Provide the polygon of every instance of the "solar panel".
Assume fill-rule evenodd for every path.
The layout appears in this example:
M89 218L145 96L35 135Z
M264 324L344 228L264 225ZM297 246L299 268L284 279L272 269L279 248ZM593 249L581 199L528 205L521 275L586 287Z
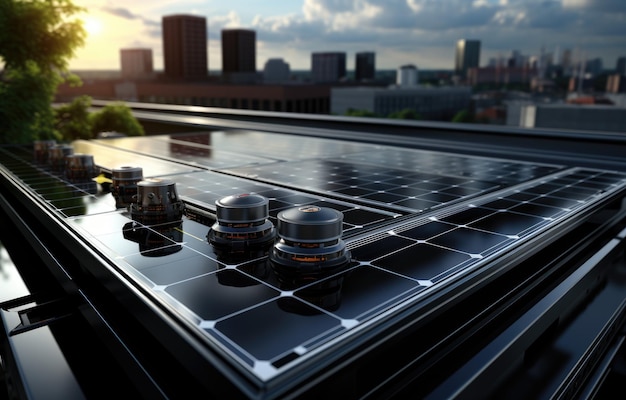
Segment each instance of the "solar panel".
M620 172L511 160L325 140L281 137L276 146L266 146L275 137L259 132L217 132L200 134L116 139L76 143L76 149L93 154L97 164L106 172L120 165L140 165L146 178L159 177L175 183L177 192L187 208L181 220L149 225L138 223L128 208L118 208L112 195L96 182L73 183L43 164L34 162L31 147L5 146L0 151L1 164L42 203L158 303L196 330L208 348L222 355L235 367L263 382L273 381L296 366L308 364L415 305L429 302L432 294L482 268L488 268L505 255L514 253L562 224L571 222L626 187L626 174ZM215 247L206 239L211 225L200 216L215 217L217 200L242 193L260 195L268 200L268 219L277 227L283 211L305 206L340 211L343 239L351 257L341 268L287 284L269 258L270 248L260 248L234 253Z

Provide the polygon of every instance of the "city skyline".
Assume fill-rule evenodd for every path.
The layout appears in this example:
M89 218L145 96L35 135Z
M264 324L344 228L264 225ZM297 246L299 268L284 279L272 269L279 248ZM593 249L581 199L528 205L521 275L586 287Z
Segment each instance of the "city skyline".
M163 70L163 54L161 17L174 14L192 14L207 18L208 36L208 68L212 71L222 70L221 29L236 28L255 30L257 38L256 70L262 70L266 60L282 57L294 70L310 69L312 52L347 52L347 69L353 70L356 52L376 52L376 69L397 69L400 65L413 64L422 69L454 69L456 41L460 39L476 39L482 41L480 65L486 65L490 58L507 56L513 49L529 55L539 55L542 48L548 53L570 49L584 59L601 58L606 69L614 68L617 58L626 55L626 3L621 0L383 0L306 0L284 4L251 0L232 0L226 3L209 0L164 1L158 2L137 1L130 4L116 0L75 0L76 5L85 7L86 12L77 15L84 20L88 35L85 46L79 48L70 63L70 69L120 69L120 50L124 48L152 48L155 70Z

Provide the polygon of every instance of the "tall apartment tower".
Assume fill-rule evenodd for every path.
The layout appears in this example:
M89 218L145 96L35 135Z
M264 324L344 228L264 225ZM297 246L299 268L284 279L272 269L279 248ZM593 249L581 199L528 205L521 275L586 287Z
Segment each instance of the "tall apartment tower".
M355 80L358 81L370 80L374 80L375 76L375 52L360 52L356 53L355 60Z
M463 39L458 41L456 45L455 70L456 74L464 78L466 77L468 68L480 67L480 50L481 42L478 40L469 40Z
M321 83L337 82L338 81L346 76L346 52L318 52L316 53L312 53L312 62L311 69L312 79L314 82Z
M170 15L162 17L162 29L164 64L164 72L167 77L175 79L204 79L208 78L207 36L207 25L206 18L200 16L190 15Z
M257 78L256 67L256 31L245 29L223 29L221 32L222 73L223 79L229 82L234 83L246 84L255 82Z
M616 74L625 75L626 75L626 57L618 57L618 59L616 61Z
M222 29L221 34L222 66L222 73L256 72L256 32L252 30L242 29Z
M153 72L153 60L152 49L144 48L129 48L120 50L121 70L122 77L127 78L144 78L152 76Z

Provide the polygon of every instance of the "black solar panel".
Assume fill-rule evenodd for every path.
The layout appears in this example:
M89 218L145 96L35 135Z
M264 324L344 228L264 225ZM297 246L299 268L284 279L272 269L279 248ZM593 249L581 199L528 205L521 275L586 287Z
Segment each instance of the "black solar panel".
M226 357L234 366L265 382L281 376L284 372L350 340L410 306L428 301L428 295L480 268L486 268L504 254L511 253L563 223L577 218L611 195L626 188L626 174L611 171L479 157L342 142L282 138L276 146L266 146L271 136L258 132L214 133L192 135L128 138L76 143L76 150L91 153L104 172L123 164L143 166L144 177L166 178L175 182L178 193L190 210L179 222L145 226L137 225L128 209L117 208L114 197L95 182L77 184L33 161L30 147L4 147L0 152L0 162L19 181L126 276L149 293L156 302L196 328L208 347ZM267 249L231 254L216 248L206 240L210 225L191 214L196 210L214 215L218 199L240 193L259 194L269 200L269 218L275 226L281 211L305 205L333 208L343 214L343 236L352 260L340 270L286 286L268 260Z

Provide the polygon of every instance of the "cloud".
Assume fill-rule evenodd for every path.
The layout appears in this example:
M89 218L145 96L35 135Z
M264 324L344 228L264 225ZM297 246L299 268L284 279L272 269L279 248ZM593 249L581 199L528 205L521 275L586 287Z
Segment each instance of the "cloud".
M251 27L257 31L257 39L270 45L304 46L311 51L330 49L344 50L350 52L372 49L378 54L387 53L414 55L415 59L406 61L415 63L426 62L429 54L437 50L440 57L448 50L449 54L448 66L453 64L454 44L460 38L476 38L481 40L485 62L488 54L507 54L514 49L529 54L538 54L542 46L566 48L589 47L589 51L607 49L626 48L626 0L382 0L306 0L303 4L302 13L270 17L256 16Z
M626 3L622 0L562 0L562 4L564 8L573 9L583 9L589 11L616 12L624 13L626 8Z
M219 40L221 29L231 27L244 27L256 29L258 41L289 44L308 43L313 47L320 47L368 44L370 48L391 45L408 48L412 46L444 44L452 45L458 38L473 37L483 40L483 49L503 36L523 45L509 44L510 47L529 48L528 38L546 35L547 40L573 42L586 36L599 35L603 37L626 35L626 1L622 0L387 0L304 0L301 12L284 15L257 15L251 21L243 22L239 13L233 11L220 15L212 15L208 18L210 38ZM153 36L160 36L160 21L151 20L122 7L106 6L105 11L121 18L141 21Z
M203 0L186 0L173 7L171 2L155 0L149 3L137 2L132 5L116 0L108 0L90 8L101 10L116 19L114 26L132 26L133 40L143 37L158 46L161 36L161 16L187 9L195 9L197 14L207 16L210 49L219 48L222 28L237 27L254 29L257 33L260 66L266 58L283 56L295 68L309 67L310 52L328 50L348 52L350 61L354 52L367 50L376 51L379 66L393 67L395 63L436 64L444 68L453 66L455 42L462 38L475 38L482 41L483 63L487 60L489 54L506 54L515 49L527 54L538 54L542 46L553 48L585 48L588 53L614 57L626 54L626 0L301 0L300 10L290 5L287 12L283 6L271 5L255 11L251 3L241 2L247 9L238 8L239 0L216 6Z
M230 11L227 15L210 17L207 22L208 26L209 36L209 40L221 41L221 30L227 28L238 28L242 27L241 19L238 14L234 11Z
M160 26L162 21L153 20L146 18L141 15L132 13L131 11L125 8L117 7L104 6L100 8L104 12L117 17L129 20L138 20L149 27Z
M107 6L102 6L102 10L110 14L118 17L127 19L132 20L139 18L139 16L134 14L127 9Z

